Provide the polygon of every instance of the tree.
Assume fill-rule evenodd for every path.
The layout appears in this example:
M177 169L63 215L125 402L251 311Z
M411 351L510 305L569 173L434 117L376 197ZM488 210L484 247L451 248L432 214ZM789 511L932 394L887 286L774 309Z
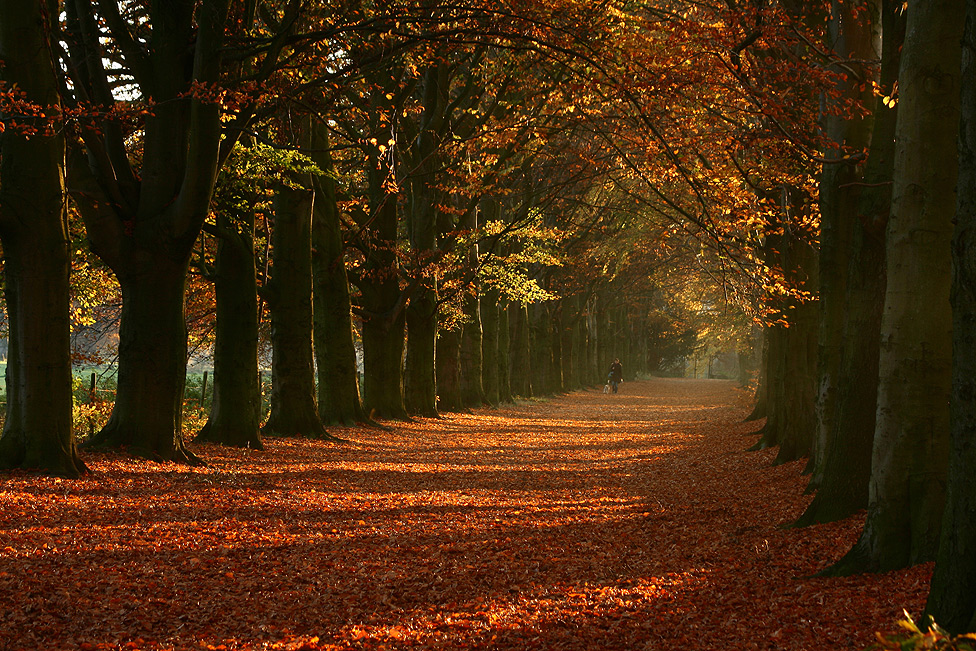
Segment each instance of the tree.
M322 173L312 176L315 199L311 226L312 248L314 339L315 360L318 377L318 413L323 424L349 424L366 420L359 389L348 277L346 272L343 240L337 196L334 162L330 152L327 131L321 121L314 121L311 126L311 139L308 157Z
M867 506L877 399L878 366L885 281L885 234L890 208L897 108L886 93L894 92L905 27L905 15L885 0L876 14L868 14L867 19L881 22L883 38L879 84L883 92L875 99L870 144L862 176L851 178L853 170L844 164L843 182L834 178L835 192L843 195L855 189L837 208L851 232L849 252L821 265L847 267L846 283L837 291L842 291L842 319L836 374L833 378L821 376L821 399L818 425L823 441L818 465L813 471L810 488L818 491L811 503L794 525L799 526L842 519ZM863 40L869 33L865 18L856 25L848 16L842 24L853 31L852 38Z
M259 193L253 185L258 172L264 172L264 166L258 165L258 170L247 169L255 148L238 147L235 159L243 169L242 178L231 179L228 172L218 185L215 202L216 222L211 230L219 237L214 272L216 309L214 359L214 396L208 420L194 439L198 442L211 442L240 447L264 449L259 433L261 416L261 389L259 385L258 356L259 330L256 267L254 251L255 205Z
M272 316L272 342L273 348L271 413L261 431L266 435L303 436L323 439L328 436L319 418L315 400L315 382L312 346L312 274L311 229L315 191L285 180L276 191L272 276L266 291Z
M956 221L952 245L952 306L953 314L952 397L950 407L950 439L947 493L939 547L925 614L951 633L976 631L976 525L972 517L976 492L976 448L973 444L976 425L976 280L974 228L976 220L976 84L976 0L967 0L961 71L961 109Z
M50 42L50 23L57 14L57 4L26 0L3 0L0 4L0 188L0 239L3 249L9 340L7 372L7 415L0 441L0 468L37 468L59 475L77 477L87 469L77 456L72 430L71 361L69 350L69 260L67 214L65 199L65 141L59 123L62 111Z
M112 93L101 24L107 25L112 42L144 98L154 103L144 122L141 156L129 157L125 146L132 141L118 123L83 123L80 133L88 156L78 152L72 157L73 195L84 217L92 248L118 277L123 297L119 352L118 392L110 421L88 444L124 447L135 453L166 460L195 461L182 441L182 404L187 353L187 333L184 318L184 294L191 251L207 215L220 159L220 106L203 90L219 82L229 8L227 0L181 1L150 6L145 14L122 16L119 6L102 2L99 15L87 0L66 3L68 58L66 66L72 77L75 104L88 103L107 114L118 104Z
M948 444L952 315L949 301L951 220L955 211L956 157L959 111L960 68L963 0L909 1L905 42L902 53L891 213L887 236L888 279L882 321L877 420L873 446L868 515L861 536L852 550L826 573L845 574L860 571L885 571L933 559L937 551L944 498Z

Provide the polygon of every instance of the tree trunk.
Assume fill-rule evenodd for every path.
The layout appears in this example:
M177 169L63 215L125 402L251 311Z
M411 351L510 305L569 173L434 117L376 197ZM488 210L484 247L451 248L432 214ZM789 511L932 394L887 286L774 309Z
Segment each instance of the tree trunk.
M262 434L277 436L302 436L312 438L330 438L320 420L315 400L315 384L312 347L312 292L311 225L314 197L314 191L283 186L277 189L273 238L273 251L271 279L267 289L269 306L271 310L272 368L271 413L262 430Z
M551 393L563 393L567 390L565 384L566 361L563 348L564 341L561 306L557 303L553 303L549 312L550 316L551 346ZM567 348L571 353L571 345Z
M72 429L71 365L69 338L69 259L64 177L65 144L59 125L3 111L1 118L39 129L37 134L28 139L12 124L0 134L0 235L3 249L9 348L7 368L7 411L4 429L0 439L0 468L29 468L67 477L77 477L87 470L77 455ZM43 4L32 0L0 0L0 79L23 92L27 100L38 104L52 120L60 116L60 104L51 53L46 43Z
M464 406L460 388L460 345L461 339L459 330L441 329L438 334L437 343L436 368L438 400L438 408L444 411L455 412L463 410Z
M480 308L480 283L475 276L470 283L471 291L463 297L462 307L464 318L461 334L460 363L460 374L462 399L465 407L480 407L484 405L485 399L482 381L483 369L482 344L482 326ZM467 212L461 222L460 227L473 233L478 227L479 210L473 209ZM474 242L467 253L467 272L473 273L479 263L479 246Z
M879 97L876 102L872 141L859 198L851 250L845 307L843 339L839 377L844 379L843 390L838 392L834 416L822 464L814 472L810 488L818 491L795 527L843 519L868 506L868 486L871 470L871 455L876 416L880 338L885 286L885 230L891 207L891 185L894 155L896 111L888 108ZM901 48L904 37L905 17L886 0L881 9L883 41L881 82L882 88L891 88L897 78Z
M396 191L395 148L388 149L386 144L395 132L393 98L398 86L396 79L384 72L379 75L379 86L370 98L376 121L371 127L376 136L368 152L368 213L362 216L361 226L367 249L363 272L359 282L363 312L362 340L364 352L364 405L370 417L389 419L404 419L408 417L404 403L403 386L405 330L405 298L400 289L400 265L398 257L399 197Z
M596 338L596 363L598 376L597 377L599 384L605 384L612 359L612 338L610 332L610 321L609 310L602 298L598 300L596 307L595 324L597 333Z
M253 250L254 213L241 210L232 220L225 211L218 213L218 227L221 233L217 251L215 291L216 295L216 327L214 354L214 396L208 420L195 438L195 442L210 442L239 447L260 449L264 447L260 437L261 399L258 377L258 312L255 262Z
M437 330L436 294L432 289L420 287L415 291L406 310L407 336L407 346L404 376L404 403L408 413L431 417L438 417L437 404L437 379L435 374Z
M785 463L808 455L811 451L815 429L815 409L817 390L817 357L818 307L816 302L795 297L787 297L781 302L779 316L790 323L788 327L777 325L767 330L768 352L767 367L767 420L755 449L776 446L780 448L774 464ZM811 242L813 236L803 232L802 220L795 218L807 205L805 193L797 189L783 186L781 223L771 223L765 246L771 266L779 266L788 284L812 294L816 294L817 254Z
M437 257L437 232L439 220L448 218L441 214L441 204L446 200L438 184L442 174L443 159L438 150L445 123L449 100L448 66L442 62L427 69L424 76L422 101L423 107L419 133L413 140L417 171L411 183L411 200L408 224L409 239L413 255L413 280L417 285L406 308L407 336L404 387L404 401L407 412L427 416L437 416L437 379L435 369L435 354L437 343L437 317L438 284L435 273L429 273Z
M484 291L484 299L481 303L481 311L483 335L482 340L482 357L483 361L482 378L485 400L489 405L497 407L500 401L498 366L499 350L499 310L498 306L499 298L499 293L497 289L491 288Z
M475 294L463 298L463 309L465 316L465 321L461 330L460 353L460 385L462 401L465 407L480 407L484 405L484 392L482 382L483 365L482 350L482 328L480 310L480 297Z
M496 359L497 368L499 401L507 403L513 402L511 375L511 370L509 364L509 359L511 344L511 337L509 319L510 305L500 303L497 307L498 315L498 349Z
M531 370L530 347L528 325L528 311L526 306L518 303L511 303L509 307L510 329L510 338L509 363L512 393L516 396L527 398L533 396L533 388L531 382Z
M950 451L948 459L948 484L940 543L925 614L952 634L976 631L976 520L972 517L976 509L976 397L976 238L976 93L976 0L966 0L965 31L963 41L961 77L962 82L956 222L952 250L952 306L953 322L952 391L950 407ZM923 616L923 627L929 623Z
M538 396L550 395L552 391L552 336L548 305L543 303L535 303L529 306L529 339L531 348L530 365L531 384L533 395Z
M600 366L598 341L599 333L595 297L591 297L587 303L586 316L587 345L586 356L586 373L585 380L587 384L596 384L603 385L607 377Z
M826 456L830 434L837 425L837 403L848 387L842 374L845 313L846 315L852 239L857 223L857 197L863 177L852 161L843 159L846 146L857 152L868 147L871 141L871 120L862 116L834 111L823 118L827 137L838 146L828 150L826 156L839 162L823 164L820 182L819 203L821 212L819 297L820 319L818 350L818 375L815 438L810 462L815 482ZM838 104L842 101L859 100L869 107L874 89L864 81L871 78L865 62L877 60L879 55L875 46L880 36L880 0L871 0L866 6L858 8L859 16L855 18L850 5L834 0L828 25L828 44L838 61L846 62L833 71L840 75L834 90L839 95L835 100L828 94L824 101Z
M769 327L762 328L761 344L760 342L761 350L759 356L759 366L757 370L757 383L755 395L755 404L752 411L745 419L745 421L751 421L766 418L768 414L768 388L769 382L768 378L769 360Z
M206 87L220 80L229 0L203 0L196 8L186 3L153 3L150 9L152 44L144 60L130 62L130 69L151 70L151 86L140 90L155 103L145 122L143 146L139 156L130 156L121 130L109 123L99 130L81 128L88 155L73 157L74 197L85 222L93 251L114 270L122 287L123 303L120 329L118 391L113 413L106 427L89 442L95 445L121 446L151 458L191 462L197 460L185 450L182 437L182 404L187 348L183 293L192 248L207 215L221 155L221 120L219 104L193 94L193 83ZM107 110L114 104L107 75L101 65L102 31L97 28L93 5L65 3L66 20L73 31L68 43L73 65L68 67L75 84ZM239 133L227 136L222 143L232 147ZM139 169L130 167L136 159Z
M576 364L578 357L577 347L578 295L573 295L562 300L560 324L560 349L561 353L562 391L571 391L579 388L577 376Z
M896 153L887 248L888 278L882 324L877 421L873 448L868 517L856 547L825 573L837 575L863 571L886 571L933 559L937 550L945 493L951 378L952 315L949 300L950 270L950 244L955 203L958 120L963 0L915 0L909 3L905 44L902 55Z
M175 261L158 251L137 250L132 252L131 261L138 260L139 271L118 276L122 292L122 309L119 336L119 362L117 394L111 417L105 427L84 446L125 448L129 452L152 459L196 463L197 458L186 450L182 434L182 408L187 356L187 332L184 317L184 298L187 261Z
M319 419L324 424L340 424L349 425L367 420L360 394L348 279L345 266L340 218L337 204L333 162L325 126L314 122L311 127L310 157L324 173L311 179L315 194L311 229L312 251L313 313L313 336L315 361L317 372L317 396Z

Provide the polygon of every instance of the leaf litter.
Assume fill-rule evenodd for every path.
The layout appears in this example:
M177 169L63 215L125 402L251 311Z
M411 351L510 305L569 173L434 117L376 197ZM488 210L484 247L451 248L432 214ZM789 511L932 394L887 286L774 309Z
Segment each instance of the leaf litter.
M591 391L377 428L335 429L347 444L273 437L263 452L208 445L193 448L209 465L193 468L96 453L85 458L94 473L75 481L17 472L0 477L0 649L280 649L313 651L327 649L861 649L872 643L875 631L891 630L905 609L916 613L923 607L932 565L884 574L836 578L809 578L850 549L864 517L801 529L783 528L799 516L808 502L802 461L772 467L776 450L746 452L760 424L743 422L750 400L733 382L656 379L624 384L618 396Z

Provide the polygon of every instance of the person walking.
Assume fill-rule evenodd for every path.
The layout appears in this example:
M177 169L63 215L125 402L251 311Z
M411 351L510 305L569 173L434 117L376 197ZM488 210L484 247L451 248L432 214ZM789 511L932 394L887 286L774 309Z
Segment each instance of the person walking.
M612 393L617 393L619 383L623 381L622 374L622 366L618 358L615 358L610 367L608 376L612 389Z

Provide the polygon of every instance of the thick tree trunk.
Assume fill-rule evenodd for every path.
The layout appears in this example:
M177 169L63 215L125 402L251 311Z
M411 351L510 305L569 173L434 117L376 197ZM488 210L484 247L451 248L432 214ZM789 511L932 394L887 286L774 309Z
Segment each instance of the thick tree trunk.
M976 0L967 0L961 74L962 81L959 156L958 196L954 238L952 244L952 293L953 329L952 390L950 410L950 445L947 494L939 549L925 613L952 634L976 631L976 520L973 516L976 511L976 358Z
M348 279L344 262L343 243L339 213L337 204L333 162L324 125L315 122L311 127L310 157L325 174L312 178L315 195L311 229L312 249L313 309L313 337L315 361L318 379L317 396L319 418L323 424L350 424L366 421L360 393Z
M769 360L769 327L763 328L760 346L759 365L757 373L757 385L754 399L755 403L753 409L744 421L751 421L766 418L768 414L768 388L769 382L768 378Z
M424 109L421 119L419 135L413 139L416 171L411 183L411 202L408 216L408 229L414 264L412 271L417 286L406 309L407 345L404 378L404 400L406 409L409 413L432 417L437 415L437 382L435 364L437 341L437 303L438 283L430 268L437 258L437 231L439 220L448 218L441 214L441 205L445 201L444 192L437 186L442 173L442 156L437 155L448 109L450 84L447 64L441 62L427 69L424 76L422 100Z
M579 388L577 376L576 364L578 357L577 348L578 296L573 296L563 299L560 314L560 343L562 380L562 391L571 391Z
M846 376L842 374L845 313L848 308L846 301L854 231L857 226L857 196L863 176L851 161L843 159L845 146L856 152L868 147L871 141L871 121L862 115L829 114L823 120L827 135L837 147L827 151L827 157L840 162L824 164L820 182L819 203L821 213L819 298L820 320L818 351L818 389L816 409L817 425L810 465L813 469L812 481L817 483L826 456L830 434L837 426L837 403L846 390ZM827 103L854 100L870 105L874 89L864 80L871 78L864 62L878 60L875 44L880 42L881 0L871 0L866 6L858 8L858 19L852 15L853 7L834 0L828 25L828 46L845 67L835 70L840 76L834 90L839 96L837 100L826 99Z
M768 330L767 389L767 420L756 448L780 446L775 464L787 462L809 455L815 432L815 409L817 390L817 358L818 306L816 302L788 296L780 307L780 316L789 322L789 327L777 325ZM795 218L807 205L803 191L783 186L781 224L773 223L765 244L771 265L779 265L788 284L796 288L816 295L817 254L810 241L813 237L802 232L802 224Z
M548 304L543 303L534 303L528 308L529 320L529 339L531 348L530 365L531 384L533 395L538 396L550 395L553 391L552 386L552 335Z
M952 316L949 300L950 270L950 244L955 203L958 120L963 0L916 0L909 3L905 44L902 57L895 165L887 248L888 278L882 324L877 422L873 447L868 516L861 537L853 549L826 573L845 574L861 571L885 571L933 559L936 555L945 494L951 377Z
M818 492L795 526L803 526L843 519L868 506L868 486L871 470L871 454L876 417L880 339L886 277L885 270L885 230L891 206L891 185L894 155L896 111L885 106L879 97L876 103L872 142L857 208L857 215L852 242L845 304L844 327L839 377L844 379L843 390L839 391L823 461L811 479L811 488ZM899 58L904 37L905 17L886 0L882 7L884 41L882 56L881 85L889 89L897 78Z
M606 371L600 367L598 338L599 332L595 296L587 302L586 319L587 342L586 359L586 373L585 380L587 384L604 384L606 377Z
M498 304L498 349L496 359L497 368L499 401L507 403L513 402L510 361L511 337L509 319L510 306L506 304Z
M372 144L368 147L368 212L360 216L361 235L367 250L359 280L362 312L362 337L364 360L364 406L369 416L387 419L407 419L403 390L404 354L406 332L405 299L399 284L401 275L398 247L400 216L395 147L387 147L397 131L395 108L392 101L399 88L398 80L386 70L378 70L374 82L378 85L370 95Z
M480 305L481 286L476 276L471 282L471 293L465 295L462 304L464 319L461 333L460 366L461 393L464 405L468 407L481 407L485 404L484 390L482 381L483 369L482 344L483 338ZM473 233L479 226L479 210L473 208L465 214L459 226ZM473 272L479 264L479 246L473 243L467 253L468 272Z
M463 308L465 316L465 321L461 331L460 354L460 385L462 401L465 407L482 407L485 401L482 380L483 367L482 348L482 327L480 309L480 298L477 294L464 297Z
M438 408L443 411L456 412L464 409L460 386L460 345L461 339L459 330L451 330L443 329L438 332L437 344L436 367L438 399Z
M787 365L786 361L787 353L786 328L780 325L773 325L766 329L765 375L766 381L766 421L760 432L762 436L753 449L761 449L778 446L782 438L782 432L788 417L786 410Z
M261 398L258 377L258 311L255 262L253 250L254 214L242 211L232 220L224 213L218 214L218 226L221 232L216 261L216 327L214 353L214 396L208 420L195 438L195 442L210 442L245 448L264 449L260 436Z
M181 260L174 261L159 251L132 251L132 257L138 259L140 271L119 276L122 293L122 308L119 342L118 391L110 420L100 432L86 442L85 446L123 448L132 453L152 459L196 463L197 459L185 449L182 433L182 407L187 355L187 333L184 318L184 298L187 263Z
M513 302L509 307L510 329L510 338L509 363L512 392L514 396L525 398L533 396L529 334L527 306Z
M498 306L499 298L499 293L497 289L487 289L484 293L484 299L481 303L481 311L483 335L482 340L482 357L483 361L482 378L485 400L490 406L497 406L500 401L498 363L499 353L499 310Z
M272 368L271 412L261 432L269 436L302 436L312 438L330 438L320 420L315 400L315 384L312 345L312 290L311 225L314 196L313 191L282 186L277 189L273 241L273 266L267 291L271 310Z
M71 365L69 339L69 266L64 179L65 145L60 126L5 112L0 117L11 122L0 135L0 240L3 246L6 306L8 327L7 410L4 432L0 436L0 468L29 468L73 478L86 471L76 452L72 429ZM23 92L27 100L36 103L53 119L60 115L56 76L44 31L45 25L41 2L30 0L0 0L0 79ZM39 129L37 134L27 139L12 123Z
M603 304L603 300L601 298L597 304L597 309L595 321L597 334L596 341L596 349L597 381L601 384L605 383L608 375L610 365L612 361L612 338L610 332L610 323L609 308Z
M786 341L786 355L784 372L786 382L783 396L781 429L778 443L779 449L774 465L793 461L811 454L815 430L817 331L817 303L810 302L797 307L793 312L793 322L784 334Z
M437 331L437 319L436 296L433 290L422 287L415 291L406 310L407 336L407 346L404 376L404 403L408 413L431 417L437 417L437 385L435 372Z
M88 156L78 156L73 194L84 218L92 249L115 271L122 289L123 303L120 328L118 390L112 417L91 444L118 446L152 458L194 462L182 440L182 406L187 346L183 295L191 251L207 215L220 159L221 123L219 104L193 94L193 83L206 87L219 81L229 1L204 0L195 8L185 3L153 3L149 13L153 44L141 62L129 61L132 67L151 72L151 87L142 88L143 95L154 103L145 125L141 155L131 157L119 129L110 124L99 130L81 128ZM68 72L78 75L72 80L107 110L114 102L106 73L100 69L102 46L92 4L65 3L65 16L73 32L68 44L73 63ZM222 141L231 147L240 133L234 132ZM133 157L141 167L132 169Z
M398 316L392 319L382 317L364 318L362 337L364 352L364 364L366 371L364 402L370 416L385 419L406 419L407 415L403 402L403 373L405 316L402 311Z

